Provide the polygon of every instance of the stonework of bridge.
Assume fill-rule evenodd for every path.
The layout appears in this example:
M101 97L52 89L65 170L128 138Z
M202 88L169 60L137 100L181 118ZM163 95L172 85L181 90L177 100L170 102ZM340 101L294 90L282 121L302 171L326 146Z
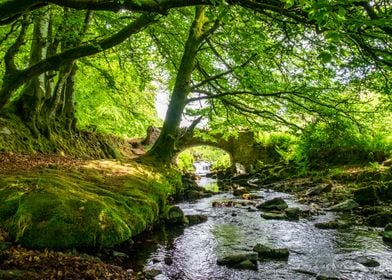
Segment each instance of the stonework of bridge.
M181 152L190 147L207 145L219 148L225 151L230 155L232 163L238 171L242 170L243 171L248 172L260 161L264 163L273 163L277 161L279 157L276 151L270 147L268 148L256 142L254 133L249 131L240 131L237 136L230 136L229 138L225 138L220 134L210 134L208 131L198 130L189 135L182 137L177 146L177 155Z

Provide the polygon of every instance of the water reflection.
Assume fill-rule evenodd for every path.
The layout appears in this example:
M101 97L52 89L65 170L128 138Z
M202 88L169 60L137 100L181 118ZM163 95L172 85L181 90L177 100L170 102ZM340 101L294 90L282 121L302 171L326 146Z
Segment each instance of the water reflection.
M298 222L271 220L264 220L257 211L250 211L244 207L233 207L211 208L212 202L221 199L236 199L230 194L225 193L193 202L185 202L178 205L188 214L200 213L209 216L208 222L186 228L183 232L176 229L169 230L165 229L165 233L158 233L158 237L149 237L152 246L142 245L138 251L147 269L157 269L163 272L154 279L272 279L316 279L317 275L342 279L384 279L392 274L392 250L383 243L377 232L357 227L343 231L317 229L313 223L334 218L332 214L318 217L312 220L304 219ZM252 251L253 246L258 243L269 244L275 247L287 247L290 251L290 258L286 261L259 261L257 271L233 269L217 265L216 261L219 256L236 253ZM299 206L298 202L290 195L274 192L266 192L260 191L254 193L268 198L283 196L290 206ZM373 258L380 263L379 267L369 268L357 262L358 256L365 256ZM163 260L169 256L173 262L170 266Z

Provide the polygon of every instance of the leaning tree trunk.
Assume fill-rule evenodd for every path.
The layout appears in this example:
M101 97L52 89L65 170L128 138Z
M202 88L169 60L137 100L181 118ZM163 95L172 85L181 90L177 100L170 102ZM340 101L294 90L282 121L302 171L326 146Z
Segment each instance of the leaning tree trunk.
M190 28L188 37L185 46L181 61L180 66L177 72L177 76L163 126L159 137L153 146L147 154L147 156L151 156L163 162L169 163L175 153L175 149L178 132L184 109L187 103L187 98L190 92L191 86L191 78L199 48L211 31L211 29L206 31L204 28L207 21L205 14L205 7L198 6L196 8L195 18Z

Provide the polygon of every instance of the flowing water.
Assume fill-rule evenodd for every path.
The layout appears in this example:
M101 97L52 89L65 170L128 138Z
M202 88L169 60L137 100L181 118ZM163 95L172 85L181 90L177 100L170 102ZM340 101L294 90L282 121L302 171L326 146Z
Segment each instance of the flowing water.
M161 230L151 234L136 242L134 249L132 262L138 261L145 270L158 270L162 272L154 279L198 279L202 280L209 279L317 279L329 279L321 276L337 279L369 280L376 279L392 279L392 249L383 243L378 230L364 227L356 227L345 230L324 230L316 228L314 223L334 219L333 214L328 212L326 214L296 221L266 220L260 217L260 212L249 206L212 208L212 202L224 199L237 199L230 194L226 193L192 202L186 202L178 204L186 214L202 214L208 216L207 222L182 229ZM218 257L237 253L250 252L256 243L266 244L279 248L286 247L291 252L287 261L258 261L258 270L235 269L217 265L216 262ZM267 199L278 197L284 198L290 207L307 207L298 203L294 197L287 194L264 190L253 192ZM367 267L359 263L359 257L365 257L376 260L381 264L377 267Z

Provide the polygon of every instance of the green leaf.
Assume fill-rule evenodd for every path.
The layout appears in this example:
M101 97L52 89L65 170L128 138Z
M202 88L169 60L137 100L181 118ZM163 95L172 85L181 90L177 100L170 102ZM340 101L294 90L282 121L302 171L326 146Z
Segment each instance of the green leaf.
M322 63L327 63L331 61L332 60L332 56L329 52L325 51L324 51L320 53L318 57L318 59L320 59Z

